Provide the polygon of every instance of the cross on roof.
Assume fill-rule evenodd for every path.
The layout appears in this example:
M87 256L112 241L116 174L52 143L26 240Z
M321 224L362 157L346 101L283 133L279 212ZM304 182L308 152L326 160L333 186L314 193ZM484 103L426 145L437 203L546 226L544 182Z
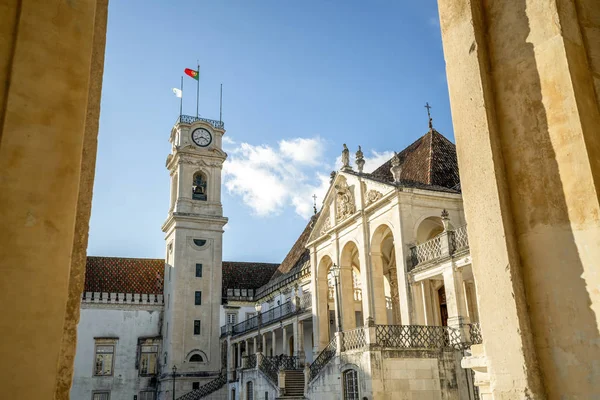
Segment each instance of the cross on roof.
M424 106L427 110L429 122L429 126L430 130L433 129L432 124L432 117L431 119L430 109L432 108L427 101L425 106Z
M313 197L313 203L314 213L316 216L317 211L316 202L317 197L316 194L313 194L312 199Z

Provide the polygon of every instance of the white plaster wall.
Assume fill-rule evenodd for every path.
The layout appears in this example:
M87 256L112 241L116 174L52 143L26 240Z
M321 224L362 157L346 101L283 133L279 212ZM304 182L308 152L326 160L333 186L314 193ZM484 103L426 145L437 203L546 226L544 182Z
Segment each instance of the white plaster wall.
M139 376L135 368L138 338L159 336L159 326L162 312L159 307L152 309L138 309L131 307L125 309L81 308L77 334L77 342L76 355L74 363L74 377L70 395L73 400L85 400L92 399L92 390L111 390L110 400L132 400L134 395L138 395L141 390L147 389L151 378ZM113 376L107 377L93 377L93 371L95 360L95 337L111 337L118 338L114 356ZM159 356L159 365L162 360Z

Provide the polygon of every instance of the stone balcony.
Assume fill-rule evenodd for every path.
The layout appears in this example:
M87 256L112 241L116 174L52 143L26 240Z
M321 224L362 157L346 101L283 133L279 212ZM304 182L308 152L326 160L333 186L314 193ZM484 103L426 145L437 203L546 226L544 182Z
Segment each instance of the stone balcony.
M434 264L453 256L469 252L469 245L466 224L453 230L448 230L443 232L437 236L423 243L410 248L410 261L408 267L408 271Z

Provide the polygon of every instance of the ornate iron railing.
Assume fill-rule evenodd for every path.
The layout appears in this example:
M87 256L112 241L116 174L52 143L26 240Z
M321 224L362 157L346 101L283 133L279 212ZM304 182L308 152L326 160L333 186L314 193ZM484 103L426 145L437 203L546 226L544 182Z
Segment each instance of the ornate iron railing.
M280 355L276 356L267 357L276 365L278 371L280 369L289 370L296 370L300 368L299 358L294 356Z
M178 400L197 400L207 396L215 392L223 387L227 382L227 378L225 374L220 374L217 378L209 382L202 386L198 389L192 391L178 398Z
M244 356L242 357L243 361L242 366L243 364L243 369L252 369L256 368L257 362L257 358L256 354L250 354L252 355Z
M365 328L361 327L355 329L343 332L342 341L343 345L342 347L342 351L346 351L350 350L359 349L365 347L367 343L365 335Z
M452 233L453 241L453 250L456 251L469 247L468 237L466 227L466 225L460 227L455 229Z
M453 328L445 326L396 325L377 325L375 331L375 341L374 345L378 347L389 348L433 349L448 347L462 349L464 346L461 342L459 331Z
M469 324L469 329L470 343L473 344L481 344L482 342L482 337L480 325L479 323L471 323L473 324Z
M273 384L278 385L278 376L277 378L278 371L278 367L276 363L269 357L263 357L259 366L259 370L263 372L264 374Z
M337 344L335 336L330 342L319 354L310 366L310 377L309 381L312 381L319 373L329 362L336 355L337 349Z
M411 248L411 257L413 261L413 266L441 257L442 253L441 235L425 242L421 244Z
M224 122L222 121L218 121L204 118L191 116L187 115L180 115L177 120L176 123L191 124L198 121L206 122L210 124L215 128L219 129L223 129L224 127Z

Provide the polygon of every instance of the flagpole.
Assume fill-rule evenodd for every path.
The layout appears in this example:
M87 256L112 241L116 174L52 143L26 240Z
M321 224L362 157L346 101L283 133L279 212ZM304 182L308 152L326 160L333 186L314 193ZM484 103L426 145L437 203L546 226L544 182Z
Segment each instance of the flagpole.
M220 118L219 122L222 122L222 86L223 86L221 83L220 88Z
M199 117L199 86L200 70L200 66L198 61L197 65L198 69L197 90L197 113L196 117Z
M181 87L180 91L181 89L180 106L180 118L182 115L182 104L183 88L183 76L181 76Z

